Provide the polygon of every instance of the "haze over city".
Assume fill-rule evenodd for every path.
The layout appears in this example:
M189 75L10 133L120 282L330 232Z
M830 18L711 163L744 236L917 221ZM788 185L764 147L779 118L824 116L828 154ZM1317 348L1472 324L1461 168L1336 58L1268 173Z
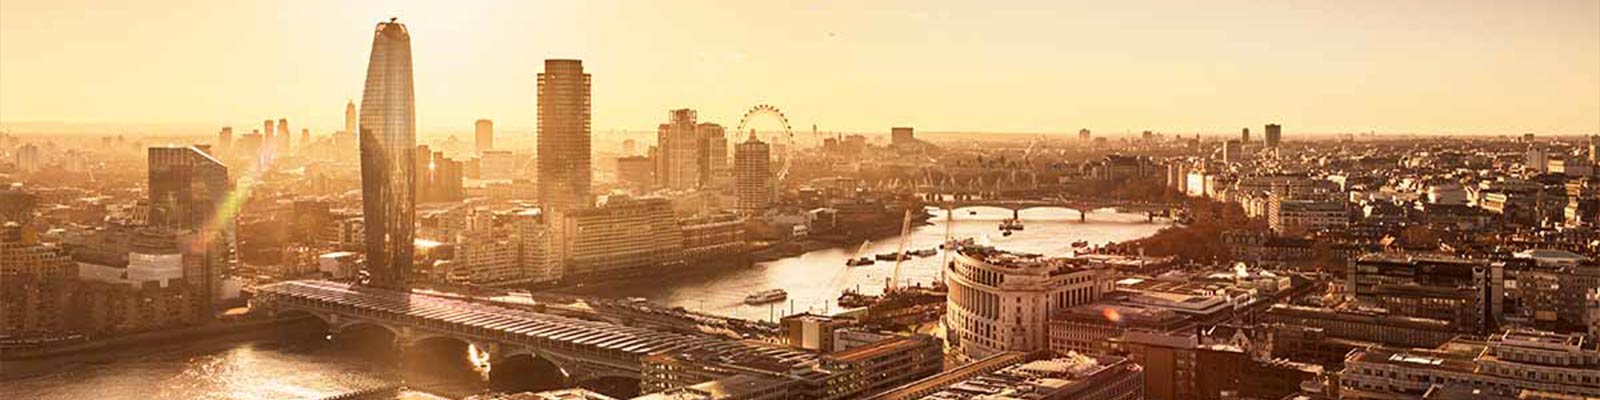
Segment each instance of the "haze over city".
M709 119L732 120L753 103L783 104L798 126L856 133L898 123L938 132L1073 132L1083 127L1102 132L1232 133L1240 120L1278 120L1310 133L1348 133L1580 134L1600 128L1592 112L1600 106L1600 4L1588 0L1346 2L1026 1L999 7L979 2L931 1L774 3L770 2L336 2L313 4L261 1L179 2L6 1L0 3L0 123L40 122L211 125L239 125L265 113L290 117L319 132L338 129L344 100L358 98L365 48L363 27L378 18L399 17L416 31L418 122L424 135L469 131L471 120L493 117L506 130L532 132L535 72L543 58L583 58L594 73L594 128L648 130L663 108L692 105Z
M536 2L0 1L0 399L593 400L1600 400L1600 1L1212 1Z

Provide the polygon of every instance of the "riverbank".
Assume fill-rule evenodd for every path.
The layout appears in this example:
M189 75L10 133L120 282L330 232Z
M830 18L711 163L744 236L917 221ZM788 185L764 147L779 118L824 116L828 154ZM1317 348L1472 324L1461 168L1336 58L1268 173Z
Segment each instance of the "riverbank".
M275 328L286 326L311 318L306 316L295 318L278 318L249 320L234 322L221 322L205 325L138 333L55 346L7 349L0 351L0 361L21 361L63 357L114 349L165 345L201 339L210 340L241 340L259 338L279 333ZM10 378L9 369L0 373L0 377Z

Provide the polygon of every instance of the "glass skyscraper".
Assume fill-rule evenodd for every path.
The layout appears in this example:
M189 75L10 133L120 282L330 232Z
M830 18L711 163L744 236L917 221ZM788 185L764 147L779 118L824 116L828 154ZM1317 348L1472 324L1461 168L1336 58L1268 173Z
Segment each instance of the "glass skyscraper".
M392 20L378 24L375 31L360 111L359 132L368 278L370 285L393 288L403 288L409 285L412 265L415 199L414 186L416 159L414 98L410 38L405 26Z
M539 203L549 210L567 210L593 207L591 194L590 137L590 74L585 74L580 60L545 60L544 72L538 75L537 192Z

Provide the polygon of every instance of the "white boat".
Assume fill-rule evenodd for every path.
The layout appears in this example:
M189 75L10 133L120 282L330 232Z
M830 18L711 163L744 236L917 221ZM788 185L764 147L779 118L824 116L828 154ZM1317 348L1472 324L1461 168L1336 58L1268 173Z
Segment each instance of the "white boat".
M744 303L752 305L769 303L783 300L787 298L787 292L782 289L772 289L770 290L762 291L750 295L745 298Z

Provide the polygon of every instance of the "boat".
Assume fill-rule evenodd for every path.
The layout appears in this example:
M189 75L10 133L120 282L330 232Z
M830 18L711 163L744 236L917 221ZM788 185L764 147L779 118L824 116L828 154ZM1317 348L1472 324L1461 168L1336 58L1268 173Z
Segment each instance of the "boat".
M1011 236L1013 233L1013 231L1009 230L1005 230L1001 232L1003 236Z
M875 263L873 259L865 257L849 259L844 263L848 266L860 266L871 265Z
M1072 243L1072 247L1077 248L1081 248L1086 247L1088 246L1088 242L1084 240L1080 240Z
M947 241L939 246L939 248L947 250L953 250L965 246L971 246L977 244L974 238L965 238L964 239Z
M783 300L787 298L787 292L782 289L772 289L770 290L762 291L750 295L745 298L744 303L752 305L769 303Z
M887 253L882 253L875 255L875 259L881 261L895 261L901 258L901 254L893 252Z
M937 249L931 248L908 252L912 255L919 257L927 257L932 256L937 254Z
M969 215L977 215L977 212L974 210L969 210Z
M867 307L877 302L880 298L879 296L865 295L851 289L847 289L838 297L838 303L840 307L849 308L856 308Z
M999 229L1006 231L1020 230L1024 230L1024 226L1020 220L1016 219L1006 219L999 224Z

